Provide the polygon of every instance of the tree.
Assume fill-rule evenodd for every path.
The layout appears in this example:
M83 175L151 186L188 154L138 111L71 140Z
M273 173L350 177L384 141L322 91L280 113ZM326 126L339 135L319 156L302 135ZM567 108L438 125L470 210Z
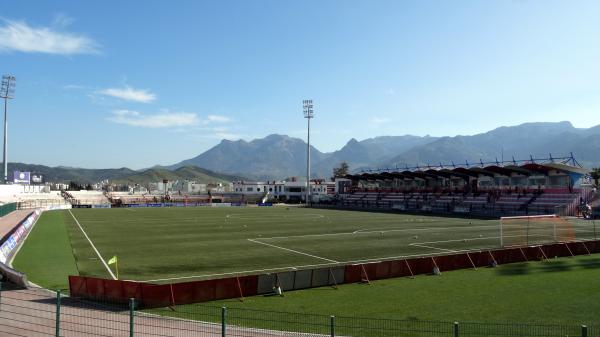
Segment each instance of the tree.
M73 181L70 181L69 186L67 190L72 191L79 191L84 189L84 187L78 183Z
M597 186L598 186L600 177L600 167L597 167L592 169L591 176L594 180L594 184Z
M340 163L339 167L334 167L333 172L333 178L340 177L342 177L348 174L349 172L349 165L347 164L348 163L344 161Z

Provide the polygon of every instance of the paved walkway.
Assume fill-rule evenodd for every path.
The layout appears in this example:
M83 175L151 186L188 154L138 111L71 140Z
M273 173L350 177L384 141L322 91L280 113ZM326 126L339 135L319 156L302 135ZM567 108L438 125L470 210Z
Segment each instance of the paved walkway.
M0 218L0 240L7 234L19 223L23 220L30 214L34 211L32 210L16 210Z
M27 290L5 290L1 292L0 305L0 336L24 336L28 337L55 336L56 326L56 294L44 289L29 289ZM130 319L128 309L122 310L91 304L66 297L61 300L60 336L69 337L101 336L120 337L129 337L129 329ZM142 337L154 337L158 336L173 337L188 337L221 336L221 325L159 316L136 312L134 318L134 335ZM320 336L300 333L285 332L227 326L226 336L253 337L300 336Z

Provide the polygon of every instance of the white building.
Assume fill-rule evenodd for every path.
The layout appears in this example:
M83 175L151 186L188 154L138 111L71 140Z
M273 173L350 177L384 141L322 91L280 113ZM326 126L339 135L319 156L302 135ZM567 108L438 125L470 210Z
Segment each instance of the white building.
M203 194L207 193L207 185L195 182L193 181L181 180L173 183L170 188L170 191L175 192L179 192L187 194Z
M247 181L238 181L233 183L233 193L240 194L247 196L265 196L271 199L282 201L304 201L306 196L306 179L296 177L292 177L282 181L251 182ZM311 181L311 195L315 198L334 194L335 183L316 179Z

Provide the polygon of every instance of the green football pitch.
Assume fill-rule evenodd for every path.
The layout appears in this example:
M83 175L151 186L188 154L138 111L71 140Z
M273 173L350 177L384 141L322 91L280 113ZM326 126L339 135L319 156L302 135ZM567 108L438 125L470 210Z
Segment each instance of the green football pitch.
M118 256L119 279L164 283L223 277L242 274L253 274L330 265L449 253L458 251L496 248L500 246L500 220L490 220L384 213L330 210L293 207L222 207L199 208L150 208L80 209L44 212L15 260L15 266L28 274L31 281L50 287L65 287L67 274L74 274L111 278L111 272L116 274L115 265L108 266L106 262L113 256ZM589 222L578 229L589 234Z

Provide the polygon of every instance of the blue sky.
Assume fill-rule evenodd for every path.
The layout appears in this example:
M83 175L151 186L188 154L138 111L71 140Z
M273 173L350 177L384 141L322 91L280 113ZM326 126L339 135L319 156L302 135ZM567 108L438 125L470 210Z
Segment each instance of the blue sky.
M9 161L96 168L119 167L143 168L158 164L170 164L198 155L223 139L253 139L276 133L305 138L301 101L311 97L315 102L312 142L321 151L333 151L343 146L350 138L365 139L373 136L410 134L435 136L479 133L501 126L536 121L570 121L579 128L600 124L600 1L241 1L94 1L12 1L4 4L0 17L0 71L17 76L16 97L9 106Z

